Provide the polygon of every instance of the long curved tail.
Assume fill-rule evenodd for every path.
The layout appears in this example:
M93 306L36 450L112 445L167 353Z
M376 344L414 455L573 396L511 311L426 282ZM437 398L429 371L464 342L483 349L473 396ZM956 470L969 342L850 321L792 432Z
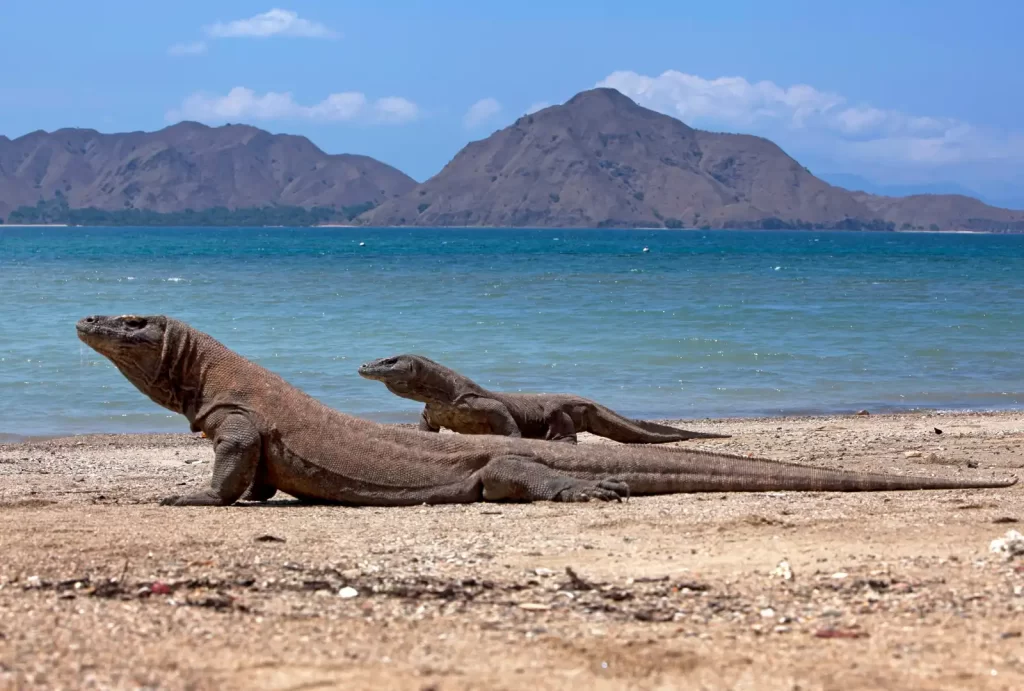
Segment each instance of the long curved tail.
M627 418L604 406L593 404L584 412L586 431L621 443L638 444L664 443L697 439L730 438L732 435L689 431L648 421Z
M595 479L615 477L628 483L632 494L658 494L704 492L811 491L837 491L841 492L993 488L1008 487L1017 483L1016 477L998 479L903 476L829 469L738 455L677 448L625 447L597 444L587 444L571 448L548 449L537 454L545 464L574 476Z

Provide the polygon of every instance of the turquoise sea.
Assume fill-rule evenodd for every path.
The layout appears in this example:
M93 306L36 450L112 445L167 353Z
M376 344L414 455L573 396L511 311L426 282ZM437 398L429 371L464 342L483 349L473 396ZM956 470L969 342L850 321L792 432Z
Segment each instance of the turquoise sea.
M420 407L355 374L364 360L405 352L421 353L459 370L487 387L512 391L565 391L591 397L633 417L745 416L834 411L922 409L1008 409L1024 405L1024 236L834 232L409 229L0 228L0 432L4 438L65 433L188 430L184 418L155 406L75 336L74 321L87 314L164 313L183 319L342 411L383 421L415 421Z

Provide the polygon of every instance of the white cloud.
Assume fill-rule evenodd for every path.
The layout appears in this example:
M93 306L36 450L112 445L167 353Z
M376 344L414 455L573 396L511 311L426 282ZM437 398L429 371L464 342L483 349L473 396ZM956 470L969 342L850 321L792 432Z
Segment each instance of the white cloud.
M184 119L202 121L273 120L308 120L324 122L365 122L383 124L399 124L415 120L420 113L416 103L400 97L384 97L371 101L362 92L343 92L331 94L318 103L308 106L297 103L289 92L268 92L261 95L250 89L238 86L232 89L225 95L221 96L198 92L186 97L180 107L165 114L168 121L176 122Z
M549 102L543 101L532 103L526 110L524 114L529 115L544 109L551 105Z
M173 45L168 49L168 54L174 56L191 56L203 54L207 51L207 45L203 40L189 43L181 43Z
M407 122L415 119L419 116L419 111L416 104L402 97L383 97L376 101L375 106L381 119L386 121L395 122Z
M818 90L808 85L780 86L770 81L752 83L741 77L725 77L710 79L671 70L654 78L629 71L614 72L596 85L615 88L641 105L671 115L693 126L761 134L797 150L803 148L820 153L822 149L839 161L920 166L963 164L1011 158L1024 161L1024 135L990 131L954 118L915 115L864 105L851 105L842 95Z
M501 104L494 98L487 97L476 102L468 109L463 119L464 125L468 128L474 128L483 124L498 114L501 110Z
M216 38L254 37L261 38L273 36L282 36L316 38L338 38L338 33L320 23L300 18L296 12L275 8L267 12L245 19L215 23L204 28L207 35Z

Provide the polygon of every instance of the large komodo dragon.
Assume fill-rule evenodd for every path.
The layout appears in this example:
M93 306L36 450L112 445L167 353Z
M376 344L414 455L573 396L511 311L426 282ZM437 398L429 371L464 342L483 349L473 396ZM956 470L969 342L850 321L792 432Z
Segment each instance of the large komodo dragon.
M731 435L688 431L655 423L627 418L591 400L570 394L503 393L487 390L467 377L424 356L404 354L363 363L357 372L365 378L380 381L395 395L425 403L418 429L436 433L442 426L461 434L491 434L577 443L577 433L588 432L623 443L663 443L696 439L727 438Z
M802 490L807 491L867 491L1011 486L1017 479L961 480L891 476L840 471L679 448L552 444L546 441L493 436L440 435L363 420L334 410L189 325L167 316L89 316L76 323L80 339L111 360L124 376L153 401L187 417L194 432L203 431L212 441L215 455L211 486L203 492L160 500L164 505L229 505L240 499L266 501L279 490L305 501L368 505L409 505L425 503L466 503L484 500L548 500L559 501L616 500L636 494L712 491Z

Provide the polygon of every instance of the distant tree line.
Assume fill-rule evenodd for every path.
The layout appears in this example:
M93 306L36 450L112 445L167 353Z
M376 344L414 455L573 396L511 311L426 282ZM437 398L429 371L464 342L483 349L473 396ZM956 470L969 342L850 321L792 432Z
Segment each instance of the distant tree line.
M373 208L375 204L370 201L340 208L328 207L269 206L236 208L214 207L197 211L189 209L184 211L163 213L132 208L113 211L94 208L70 208L63 195L51 200L41 200L34 206L20 206L8 215L8 224L61 224L91 226L312 226L325 223L350 221L360 214Z

